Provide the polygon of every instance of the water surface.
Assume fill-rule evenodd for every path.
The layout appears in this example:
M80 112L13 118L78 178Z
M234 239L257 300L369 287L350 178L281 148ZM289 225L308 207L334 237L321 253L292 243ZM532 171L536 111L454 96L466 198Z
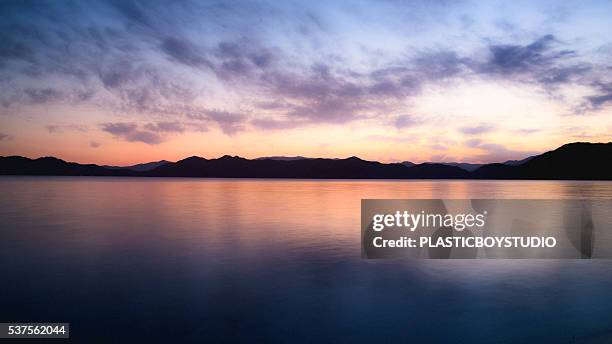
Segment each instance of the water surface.
M81 342L171 341L178 342L413 342L518 343L522 342L605 343L612 341L612 260L365 260L360 258L360 199L365 198L481 198L612 199L612 182L526 181L343 181L44 177L1 177L0 186L0 322L70 322L72 339Z

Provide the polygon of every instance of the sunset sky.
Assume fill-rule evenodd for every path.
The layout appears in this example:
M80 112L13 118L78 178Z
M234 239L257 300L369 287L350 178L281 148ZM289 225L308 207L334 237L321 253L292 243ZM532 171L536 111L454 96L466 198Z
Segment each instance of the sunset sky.
M230 1L226 2L106 1L55 1L0 1L0 155L53 156L76 162L123 165L164 159L176 160L195 155L212 158L227 154L250 158L275 155L321 157L358 157L382 161L448 161L487 162L519 159L575 141L608 142L612 137L612 1Z

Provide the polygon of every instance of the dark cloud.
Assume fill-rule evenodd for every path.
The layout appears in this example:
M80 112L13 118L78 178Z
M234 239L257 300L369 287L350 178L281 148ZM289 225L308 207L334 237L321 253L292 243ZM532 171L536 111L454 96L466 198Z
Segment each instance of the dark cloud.
M471 67L475 72L499 77L520 82L528 82L538 84L547 89L570 83L585 83L585 78L594 69L590 62L581 62L577 60L578 54L575 50L563 49L564 44L550 34L541 37L529 44L525 45L489 44L489 57L484 63L477 61L471 61Z
M101 143L99 143L95 141L90 141L89 144L90 147L93 148L97 148L101 146Z
M175 37L166 37L161 44L161 49L169 56L178 62L189 66L198 67L205 65L211 65L202 55L195 46L186 40Z
M585 98L589 102L593 109L598 109L602 107L605 104L612 101L612 93L609 93L600 95L594 96L590 96Z
M37 104L46 103L52 101L58 100L62 98L62 92L52 88L37 89L33 88L29 88L24 90L25 93L28 97L31 102Z
M142 71L137 70L130 61L124 60L121 61L117 60L110 66L103 66L98 72L99 77L102 83L106 89L111 90L115 89L119 87L123 84L127 83L139 77Z
M394 81L390 80L384 80L382 81L376 82L371 86L369 88L369 92L373 94L392 95L400 95L400 89ZM358 92L360 91L358 88L354 87L352 89Z
M480 125L472 126L468 126L460 127L459 130L462 133L468 135L476 135L484 133L489 132L495 129L495 126L490 124L478 124Z
M120 138L130 142L141 142L152 145L160 144L163 140L161 136L156 133L149 131L142 130L138 129L138 125L135 123L106 123L101 126L103 130L109 133L118 138Z
M10 59L15 60L21 60L29 62L34 62L34 53L31 47L25 43L17 40L12 37L6 33L0 33L0 41L3 42L0 46L0 63L5 62Z
M551 45L556 41L554 35L546 35L527 45L498 45L494 44L489 46L490 52L490 58L486 67L488 72L505 74L527 72L531 71L534 67L537 68L548 65L558 59L576 53L573 51L567 50L552 52L550 50Z
M585 104L585 110L596 110L600 109L605 105L612 102L612 83L596 83L595 86L599 94L591 96L585 98L586 103Z
M600 82L599 81L591 84L594 94L584 97L582 102L573 109L572 115L587 115L592 112L600 110L605 107L612 103L612 83Z
M114 7L127 19L128 19L128 23L132 23L150 27L153 21L151 17L147 12L147 4L143 2L131 0L112 0L108 2Z
M260 73L264 72L273 66L274 62L280 59L279 52L274 49L268 48L253 40L242 39L238 39L234 41L223 41L219 42L216 48L211 50L211 54L215 56L216 60L210 67L220 79L233 79L238 78L242 79L249 78L258 78Z
M2 133L0 133L0 141L4 140L9 138L9 135Z
M592 66L586 63L577 63L579 64L563 67L550 67L546 68L537 76L540 83L546 86L553 86L563 84L572 83L577 79L581 78L592 70Z

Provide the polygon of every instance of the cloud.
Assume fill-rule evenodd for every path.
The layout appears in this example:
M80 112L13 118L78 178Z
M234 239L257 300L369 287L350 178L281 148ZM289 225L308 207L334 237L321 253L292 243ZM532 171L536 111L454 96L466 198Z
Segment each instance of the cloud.
M402 116L397 116L393 121L394 126L398 129L402 129L407 127L411 127L420 124L421 122L420 120L411 115L400 115Z
M495 129L495 126L494 126L490 124L478 124L480 125L472 126L468 126L460 127L459 130L462 133L468 135L476 135L484 133L489 132Z
M290 129L298 127L304 125L300 121L283 119L265 118L256 118L250 122L253 126L257 128L269 130Z
M512 150L500 144L486 143L478 139L471 139L464 142L464 146L477 149L484 152L476 155L474 159L476 162L489 163L497 162L500 163L509 160L518 160L538 154L536 151L526 151Z
M320 124L341 124L353 121L374 120L401 128L418 124L411 118L391 115L403 110L428 87L481 77L537 84L549 90L558 85L601 81L594 61L557 37L546 33L528 42L523 34L512 31L515 25L506 25L508 41L503 44L489 39L466 42L440 42L436 40L434 24L418 16L423 9L418 6L386 4L392 9L382 26L392 28L395 21L404 23L407 15L423 24L423 42L398 35L405 44L386 51L378 42L369 42L348 32L342 21L329 19L340 9L334 6L324 9L316 4L234 3L212 4L201 2L144 2L126 1L99 1L94 6L64 2L14 4L3 10L5 20L0 27L0 103L4 106L69 102L96 106L113 114L129 115L134 122L151 124L134 129L152 143L168 134L195 130L206 131L211 123L230 136L248 129L281 129ZM589 84L595 92L585 100L584 109L596 109L608 104L612 93ZM345 18L360 23L371 17L357 9ZM202 104L233 104L222 110L209 110L215 106ZM478 18L462 18L464 24L471 21L472 29L478 25ZM186 113L198 117L189 122L182 122ZM70 21L55 21L64 17L78 18ZM436 3L427 6L442 11ZM448 32L454 39L457 32Z
M93 148L97 148L101 146L101 143L99 143L95 141L90 141L89 144L90 147Z
M153 132L172 133L182 133L186 130L183 124L177 121L172 122L166 122L148 123L143 127Z
M596 83L595 86L597 90L598 94L585 97L585 100L578 111L580 114L585 113L588 111L592 111L599 110L612 101L612 83Z
M109 107L116 108L119 112L138 113L147 115L156 114L171 116L177 116L195 100L197 90L187 81L179 82L171 75L164 72L157 67L146 63L136 64L130 61L120 59L111 64L98 67L98 75L106 90L114 95L115 99L105 103Z
M123 1L109 1L109 3L128 19L132 23L136 23L145 26L150 27L153 25L153 21L150 16L147 12L147 6L143 6L143 3L136 1L128 0Z
M578 51L571 49L562 49L565 44L557 39L553 34L547 34L526 45L510 44L492 44L488 45L489 55L485 63L474 60L470 63L474 73L495 76L510 81L534 83L550 90L555 87L564 84L578 83L584 84L586 79L596 76L588 74L593 71L593 64L589 61L579 61Z
M514 73L529 72L536 68L549 65L558 59L570 55L575 54L575 52L570 50L565 50L557 52L550 52L551 45L556 41L554 36L549 34L541 37L535 41L527 45L503 45L493 44L489 46L490 54L490 58L486 67L488 72L504 74Z
M182 124L183 126L191 131L196 132L205 132L209 131L209 127L205 124L204 123L192 122L187 122Z
M49 125L45 126L45 127L49 133L62 133L68 131L73 131L86 132L90 129L87 126L83 125L70 124L68 125Z
M25 95L27 95L32 103L39 104L46 103L52 101L58 100L62 98L62 92L52 88L37 89L33 88L28 88L24 90Z
M281 105L276 108L276 112L285 118L298 122L305 125L309 124L332 123L336 124L374 117L379 117L401 101L400 96L406 87L383 73L356 74L352 72L343 70L327 64L319 63L313 65L307 70L299 73L283 69L269 70L256 81L271 98L273 103Z
M586 97L586 99L589 103L591 105L592 109L598 109L602 107L605 104L612 101L612 93L608 93L610 94L605 94L594 96L590 96Z
M166 140L172 134L180 134L188 131L197 132L206 132L209 128L201 123L194 122L164 121L152 122L141 125L131 122L104 123L100 126L102 130L109 133L118 138L131 142L141 142L153 145L159 144Z
M47 125L45 128L47 129L49 133L59 133L63 132L63 129L58 125Z
M226 40L219 42L216 48L211 50L211 54L215 56L217 60L215 64L209 65L214 72L222 79L241 78L254 78L258 72L262 72L268 69L278 58L277 51L262 46L254 40L239 39L234 41Z
M142 142L151 145L155 145L159 144L163 141L161 136L156 133L150 131L146 131L138 129L138 125L135 123L106 123L101 125L102 130L107 132L118 138L120 138L130 142Z
M469 70L469 65L471 61L469 58L463 58L458 56L457 52L448 50L443 50L441 51L427 52L421 53L414 58L410 63L414 66L414 70L419 72L417 75L426 80L437 80L450 78L461 74Z
M574 107L572 115L586 115L592 112L600 110L612 103L612 82L602 82L598 81L592 83L593 90L592 94L584 97L581 103Z
M538 132L539 132L543 129L535 128L526 128L524 129L519 129L515 131L519 133L520 134L532 134Z
M2 133L0 133L0 141L2 141L9 138L9 135Z
M232 135L244 129L243 122L246 121L246 115L238 113L213 109L215 110L205 110L199 111L202 113L188 113L187 117L191 119L196 120L210 121L215 122L224 133L228 135Z
M162 42L160 48L164 52L170 57L180 63L194 67L199 67L205 65L210 66L210 63L203 57L201 52L198 52L196 47L186 40L175 37L166 37Z
M4 33L0 33L0 41L4 42L0 46L0 62L8 60L21 60L29 62L34 62L33 58L34 54L32 48L23 42L15 39L9 34L2 32Z
M217 123L220 127L223 132L229 135L232 135L244 129L241 123L246 116L241 114L224 111L212 110L207 112L208 117Z

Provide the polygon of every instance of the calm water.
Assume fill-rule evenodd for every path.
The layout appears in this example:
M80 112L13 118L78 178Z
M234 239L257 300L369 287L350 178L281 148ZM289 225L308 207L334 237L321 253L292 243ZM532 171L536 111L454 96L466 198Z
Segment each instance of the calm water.
M177 342L403 342L521 343L526 342L585 343L610 343L612 339L612 260L364 260L360 258L359 210L361 198L612 198L612 182L512 181L338 181L159 179L43 177L1 177L0 188L0 321L71 322L71 338L78 342L172 341Z

